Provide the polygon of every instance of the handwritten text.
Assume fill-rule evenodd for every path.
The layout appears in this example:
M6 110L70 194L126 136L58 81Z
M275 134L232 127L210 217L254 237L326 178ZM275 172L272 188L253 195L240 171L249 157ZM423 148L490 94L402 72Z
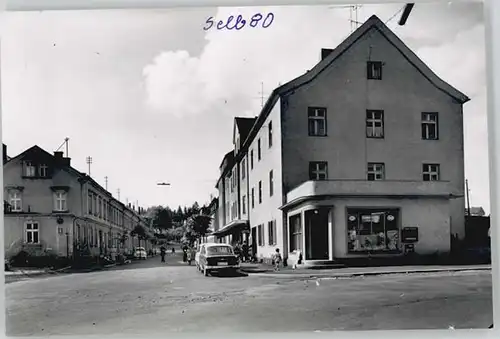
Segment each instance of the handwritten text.
M206 31L215 28L218 30L228 29L226 30L240 30L246 26L249 26L253 28L261 27L264 28L268 28L273 23L274 19L274 14L269 12L266 16L262 15L264 14L256 13L249 20L245 20L242 15L234 16L232 15L228 17L226 21L220 20L216 22L213 17L209 17L206 21L206 25L202 28Z

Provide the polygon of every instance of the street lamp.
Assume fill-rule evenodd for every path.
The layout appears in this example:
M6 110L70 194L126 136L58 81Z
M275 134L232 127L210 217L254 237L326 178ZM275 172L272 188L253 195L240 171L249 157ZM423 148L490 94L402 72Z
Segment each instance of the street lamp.
M403 12L399 21L398 20L398 24L402 26L406 23L409 16L415 4L413 3L407 3L404 8Z

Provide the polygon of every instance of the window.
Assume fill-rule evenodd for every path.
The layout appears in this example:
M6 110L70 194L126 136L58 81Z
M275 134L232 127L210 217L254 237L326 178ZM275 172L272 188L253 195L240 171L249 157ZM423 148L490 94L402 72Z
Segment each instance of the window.
M270 196L273 196L274 191L273 178L273 171L272 169L269 173L269 192Z
M366 115L366 136L369 138L384 138L384 110L367 110Z
M41 164L39 167L39 176L42 177L48 177L48 166L45 164Z
M309 136L327 136L326 129L326 125L327 121L326 114L326 108L310 107L308 109L308 124Z
M353 209L347 208L347 219L348 231L347 235L348 245L348 252L373 252L396 251L400 250L399 249L398 210L381 208L379 209Z
M264 246L264 239L263 224L259 225L258 226L258 230L257 228L258 234L258 246Z
M242 213L245 214L246 214L246 197L247 196L243 195L242 200Z
M371 61L367 62L367 77L368 79L377 80L382 80L382 62L378 61Z
M241 171L241 175L242 179L245 179L246 175L246 159L244 159L242 160Z
M235 180L234 172L234 168L232 172L231 171L230 184L230 192L233 193L234 191L234 178Z
M24 164L24 176L29 177L35 177L36 175L36 168L31 161L25 161Z
M31 244L39 244L39 224L36 222L27 222L26 225L26 243Z
M259 181L259 193L258 191L259 197L259 204L263 203L262 202L262 181Z
M251 193L251 204L252 210L255 206L255 195L254 188L252 188Z
M63 191L58 191L54 192L54 211L67 211L67 192Z
M226 218L229 219L230 217L230 207L229 202L226 202Z
M423 164L423 181L439 181L440 179L440 165L438 164Z
M269 222L268 223L268 243L270 246L275 245L276 245L276 221L274 220Z
M103 214L103 210L102 199L100 196L98 199L98 216L101 218Z
M438 140L438 113L428 113L424 112L423 114L422 112L422 121L421 125L422 131L422 139L425 140Z
M18 212L22 211L22 205L21 192L17 191L10 191L9 194L9 203L11 206L11 211L14 212Z
M273 137L272 125L272 121L270 121L268 125L268 138L269 148L271 148L273 143L272 137Z
M384 180L385 178L385 164L383 163L368 163L367 176L367 180L372 181L380 180Z
M290 231L290 250L291 252L296 251L302 251L303 246L302 227L301 214L296 214L298 215L291 216L289 219Z
M254 155L253 148L250 152L250 168L253 169L254 167Z
M98 213L97 208L97 197L94 193L93 197L92 208L93 208L94 216L97 216Z
M328 176L328 169L327 162L310 162L309 165L309 176L310 180L327 180Z
M261 140L259 137L258 142L258 161L262 160L261 159Z
M93 198L92 193L89 192L88 195L88 213L91 214L93 213L93 206L92 201L93 203Z

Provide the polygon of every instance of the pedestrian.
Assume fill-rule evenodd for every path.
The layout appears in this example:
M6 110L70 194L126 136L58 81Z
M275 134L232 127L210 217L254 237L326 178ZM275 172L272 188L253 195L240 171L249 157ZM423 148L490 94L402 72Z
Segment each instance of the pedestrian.
M275 271L279 271L281 262L282 262L282 259L279 248L276 248L276 253L274 255L274 269Z
M249 248L248 243L245 241L243 244L242 248L243 256L243 261L246 262L248 261L249 252L248 254Z
M165 261L166 249L163 245L160 250L161 260L162 263L166 262Z
M173 254L175 254L175 249L176 248L172 247L171 252Z

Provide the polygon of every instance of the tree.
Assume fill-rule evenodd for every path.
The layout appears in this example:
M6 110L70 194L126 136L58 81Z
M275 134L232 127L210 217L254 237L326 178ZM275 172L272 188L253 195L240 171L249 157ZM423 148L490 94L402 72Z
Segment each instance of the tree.
M132 231L131 230L130 235L131 237L135 237L137 236L139 240L139 245L140 247L140 242L141 240L145 240L147 236L146 230L143 226L139 225L136 225Z
M168 207L166 208L160 207L156 209L153 219L153 227L162 230L167 230L173 228L172 211Z
M183 242L187 242L191 247L197 239L198 240L203 237L204 237L208 234L212 219L210 216L197 214L199 215L193 215L188 219L186 223L185 230L183 238Z

